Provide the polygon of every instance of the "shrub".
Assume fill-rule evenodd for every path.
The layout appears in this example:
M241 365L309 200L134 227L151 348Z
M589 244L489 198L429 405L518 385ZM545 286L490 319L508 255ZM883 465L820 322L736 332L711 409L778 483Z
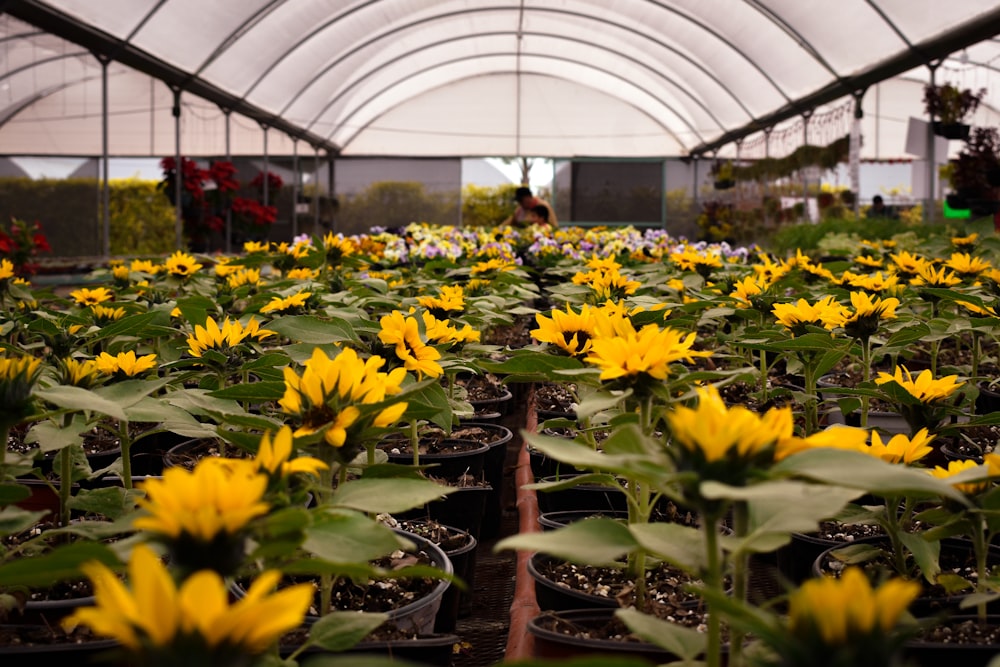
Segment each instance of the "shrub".
M462 226L476 227L497 225L512 214L515 206L514 199L514 194L518 184L505 184L497 186L481 186L470 184L463 187L462 192Z
M175 210L157 187L157 182L130 178L110 181L110 194L111 255L164 254L171 252L175 245Z

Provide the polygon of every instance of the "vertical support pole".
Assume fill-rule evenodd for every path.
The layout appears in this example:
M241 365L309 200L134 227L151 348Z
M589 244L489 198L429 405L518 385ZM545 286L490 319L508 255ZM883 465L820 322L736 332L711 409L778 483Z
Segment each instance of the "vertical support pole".
M812 221L809 208L808 185L808 167L803 167L802 172L802 193L803 215L807 221ZM809 122L813 111L807 111L802 114L803 123L802 146L808 145L808 130Z
M268 125L260 124L263 131L263 156L264 160L263 181L263 206L269 206L269 157L268 134Z
M314 213L313 236L318 235L320 227L320 193L319 182L320 170L319 147L317 144L314 148L314 174L313 178L314 190L313 200L314 204Z
M697 154L693 156L692 169L692 176L693 180L692 187L692 198L695 211L693 212L697 218L699 203L699 177L698 173L699 157Z
M231 149L231 110L223 108L225 120L225 158L227 162L232 162ZM227 254L232 254L232 214L231 207L227 207L226 211L225 228L225 249Z
M299 192L299 174L298 151L297 147L298 139L294 137L292 138L293 148L293 164L292 169L293 173L292 190L292 197L293 201L291 219L291 227L293 240L298 234L298 215L297 211Z
M331 206L331 212L332 214L335 187L336 183L335 164L335 159L333 155L328 153L327 162L328 160L328 168L327 191ZM336 231L336 219L335 217L331 219L330 228L331 231Z
M849 174L850 188L854 195L854 212L857 217L860 210L860 162L861 140L861 123L863 116L863 98L866 91L862 90L854 93L854 111L850 134L849 163Z
M742 147L744 139L742 138L735 141L736 150L736 154L734 162L734 167L738 167L741 165L742 155ZM735 197L737 204L737 209L740 206L742 197L742 189L739 184L734 175L734 181L736 181L735 192Z
M923 220L925 224L932 221L932 210L935 202L936 160L936 138L933 130L934 114L930 113L928 118L927 135L927 148L926 152L927 166L925 199L923 209ZM940 65L940 61L927 64L930 71L930 86L934 87L936 83L936 69Z
M661 228L665 231L667 228L667 194L668 190L667 185L667 160L665 157L661 162ZM554 175L552 182L554 187L555 180Z
M181 151L181 129L180 125L181 111L181 88L173 88L173 103L172 112L174 119L175 145L175 248L180 251L183 247L182 189L183 179L183 169Z
M110 197L109 174L109 116L108 73L109 59L105 57L100 57L99 61L101 65L102 105L102 219L103 255L105 259L109 259L111 254L110 225Z

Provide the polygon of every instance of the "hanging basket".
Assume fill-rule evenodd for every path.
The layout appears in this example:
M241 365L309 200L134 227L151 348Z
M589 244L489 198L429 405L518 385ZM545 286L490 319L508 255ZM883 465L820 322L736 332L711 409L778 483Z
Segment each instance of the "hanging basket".
M716 180L714 183L715 190L727 190L733 188L735 185L735 180L731 179L724 179L720 180Z
M939 121L933 121L933 131L935 135L954 140L967 140L970 133L970 125L961 123L943 123Z

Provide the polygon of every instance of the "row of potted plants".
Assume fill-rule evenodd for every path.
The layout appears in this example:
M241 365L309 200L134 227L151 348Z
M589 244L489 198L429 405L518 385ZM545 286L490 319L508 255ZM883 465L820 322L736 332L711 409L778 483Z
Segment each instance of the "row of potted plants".
M439 589L432 577L454 578L429 544L391 529L384 514L433 516L443 499L495 484L502 459L462 442L488 413L473 406L483 377L559 386L571 401L530 440L532 449L581 473L539 483L546 493L590 485L624 497L625 518L577 521L549 533L511 537L503 546L543 551L563 561L624 571L629 590L618 598L626 630L683 659L719 664L726 645L731 664L769 658L797 665L835 654L874 665L898 646L898 617L920 590L904 583L873 584L858 571L840 568L840 581L808 583L788 598L790 616L754 603L747 591L752 554L770 554L832 519L881 527L886 541L830 562L886 566L897 577L968 593L984 615L990 587L992 413L982 407L995 357L997 277L994 240L954 236L949 247L900 248L871 242L843 263L821 264L802 254L783 260L749 248L685 243L661 232L622 230L459 230L413 225L401 230L276 244L249 243L239 256L140 258L108 267L103 284L61 294L33 288L10 272L1 278L3 440L1 596L12 617L33 592L89 577L97 603L69 615L63 627L110 637L143 660L230 659L346 649L390 618L401 632L434 628L429 602L413 627L385 608L368 616L336 611L388 589L409 600ZM961 580L942 578L941 538L968 535L976 567ZM948 439L964 461L922 471L917 454ZM195 439L160 477L143 455L183 439ZM191 598L234 587L244 597L192 614ZM31 477L53 488L56 512L30 509ZM869 429L882 411L900 415L896 437ZM647 584L664 570L678 594L664 597ZM105 464L87 458L99 439L113 455ZM272 619L258 635L240 634L249 619ZM481 459L446 469L467 448ZM971 446L981 431L988 435L979 463ZM125 587L109 569L131 563ZM858 600L870 601L878 613L860 618ZM175 602L150 612L150 596ZM823 595L840 596L840 606L815 603ZM295 631L308 611L309 630ZM743 651L748 632L757 647Z

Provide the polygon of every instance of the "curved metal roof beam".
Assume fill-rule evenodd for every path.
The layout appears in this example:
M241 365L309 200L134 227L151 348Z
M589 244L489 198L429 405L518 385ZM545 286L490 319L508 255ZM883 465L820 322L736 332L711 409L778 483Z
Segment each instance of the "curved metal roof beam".
M130 43L135 36L144 28L152 17L165 5L168 0L158 0L153 7L140 21L125 38L124 41Z
M0 130L10 121L23 111L37 102L43 99L68 88L81 84L100 79L101 75L94 75L80 79L51 86L35 93L19 103L6 109L0 117Z
M612 53L641 67L668 82L689 98L700 108L724 131L725 127L708 107L683 86L654 67L637 59L607 47L583 39L564 36L552 33L536 32L528 32L509 30L459 35L420 46L382 63L362 75L337 92L312 119L305 127L309 129L338 101L352 89L374 75L394 64L426 49L463 40L495 36L512 36L523 35L563 40L581 44ZM283 116L305 91L303 88L277 113Z
M683 12L677 8L655 0L645 0L648 2L689 22L703 31L709 34L728 47L737 54L766 79L787 102L791 102L791 98L758 63L726 37L704 22Z
M906 45L909 50L914 51L913 44L897 25L892 21L881 7L873 0L866 0L867 3L889 27Z
M80 51L61 54L38 60L29 63L8 71L0 76L0 81L20 73L34 68L40 66L65 59L91 55L90 51Z
M45 31L37 30L35 31L27 32L8 35L0 38L0 43L21 39L27 39L27 38L39 36L47 34Z
M556 8L531 8L530 12L542 12L594 21L605 26L611 26L650 42L684 59L717 85L745 112L749 119L754 119L754 114L746 107L738 96L704 65L682 51L655 37L630 26L600 18L586 13ZM322 69L307 85L311 85L318 77L344 60L362 49L405 30L442 19L482 12L508 12L519 11L518 7L510 6L473 7L462 11L449 12L416 20L393 28L384 33L368 39L354 46ZM261 75L241 97L243 101L270 73L279 64L310 39L342 18L344 14L322 24L281 55L263 71ZM741 57L746 60L758 71L762 72L761 68L751 61L746 54L740 53ZM359 8L366 7L381 0L373 0ZM776 86L779 93L787 100L786 95ZM764 77L770 81L765 72ZM727 46L734 47L727 42Z
M593 64L564 57L546 54L531 54L530 57L571 63L600 72L625 83L654 99L675 116L697 137L701 139L700 133L692 126L670 105L649 91L621 75ZM404 80L399 80L391 83L367 98L359 104L346 116L337 123L337 127L329 132L325 137L329 142L338 128L343 127L366 106L399 85ZM409 78L449 65L484 58L508 57L513 55L509 52L467 55L466 56L428 66L409 75ZM684 148L685 145L669 127L647 111L642 111L666 131ZM454 82L464 80L473 77L462 77L435 87L437 89ZM377 112L376 117L380 117L391 109ZM637 108L634 104L621 100L625 104ZM550 75L556 78L572 81L566 78ZM340 147L342 149L349 141Z
M743 0L747 4L784 32L834 77L839 79L840 75L826 60L818 50L797 30L789 23L776 14L769 8L763 5L757 0Z
M655 124L663 129L665 133L675 140L679 146L684 147L685 143L678 138L674 131L650 114L644 109L628 102L619 100L624 104L650 119ZM338 152L342 153L344 149L362 133L392 109L390 108L380 112L350 135L344 143L338 147ZM501 74L517 74L512 70L476 74L459 78L441 85L430 89L421 90L418 94L424 94L451 84L483 77ZM566 81L571 80L544 72L527 72L523 71L520 73L527 73L537 76ZM573 81L579 85L596 90L600 89Z
M271 0L242 22L224 38L200 66L194 71L193 75L198 76L238 39L243 35L262 21L288 0Z

